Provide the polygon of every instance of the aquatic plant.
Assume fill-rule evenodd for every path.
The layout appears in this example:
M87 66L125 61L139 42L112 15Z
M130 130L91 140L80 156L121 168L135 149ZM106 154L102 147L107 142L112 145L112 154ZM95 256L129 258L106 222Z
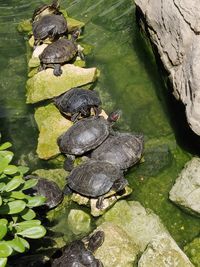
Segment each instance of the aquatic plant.
M33 208L42 205L46 199L41 196L30 196L26 194L26 190L33 187L37 184L37 179L24 180L24 174L28 171L28 167L17 166L10 164L14 156L13 152L7 150L11 145L11 143L7 142L0 145L0 267L6 266L8 257L17 253L22 253L30 248L29 242L25 239L37 239L43 237L46 233L45 228L41 225L41 221L36 219L36 214Z

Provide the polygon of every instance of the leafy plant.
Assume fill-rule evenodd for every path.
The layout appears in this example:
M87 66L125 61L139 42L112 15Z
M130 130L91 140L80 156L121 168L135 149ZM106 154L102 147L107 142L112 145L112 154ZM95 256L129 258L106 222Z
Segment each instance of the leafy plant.
M36 219L36 213L32 208L42 205L46 199L42 196L30 196L25 193L25 190L31 188L37 184L37 179L32 179L26 180L23 178L24 174L28 171L28 167L17 166L10 164L14 154L7 149L11 147L11 143L7 142L0 146L0 267L6 266L8 257L16 253L22 253L29 249L30 245L26 238L31 239L37 239L43 237L46 233L45 228L41 225L41 221Z

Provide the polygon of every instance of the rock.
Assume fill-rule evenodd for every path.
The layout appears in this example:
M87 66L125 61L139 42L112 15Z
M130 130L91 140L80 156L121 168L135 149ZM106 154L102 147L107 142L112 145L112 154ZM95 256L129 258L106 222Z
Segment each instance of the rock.
M71 209L68 216L68 224L70 229L75 235L79 235L84 233L88 233L90 230L90 226L91 220L90 216L86 213L84 211L80 210Z
M174 202L181 207L190 213L193 214L200 216L200 159L198 158L193 158L192 160L187 163L186 164L184 168L179 175L174 186L172 188L169 195L170 200Z
M189 260L187 257L181 250L173 239L164 233L165 234L158 235L151 240L146 249L139 260L138 265L138 267L153 267L157 266L162 267L192 267L193 265Z
M197 267L200 267L200 237L196 237L198 238L195 238L192 242L188 244L184 247L184 251L191 260L193 264Z
M83 68L76 66L72 64L67 64L62 67L63 75L56 77L53 73L53 69L49 68L38 73L32 77L28 79L26 86L27 92L27 103L35 103L46 99L50 99L61 94L70 89L74 87L77 87L92 83L97 79L97 68Z
M192 1L182 0L166 1L160 0L156 1L152 0L135 0L140 22L142 26L146 31L153 45L156 49L163 64L168 74L167 74L173 88L173 94L177 99L182 101L186 108L186 116L191 129L198 135L200 135L200 111L199 107L200 103L200 77L199 79L200 65L199 61L200 53L200 18L200 8L198 0L190 0Z
M105 236L105 238L103 244L99 247L95 253L96 258L101 260L104 266L105 267L132 267L136 260L139 249L137 245L132 241L129 235L121 228L114 224L110 222L107 222L98 227L95 231L100 230L104 232Z
M37 108L35 114L35 119L38 126L39 130L38 144L36 152L37 152L39 158L44 159L48 159L53 157L59 154L60 153L59 148L57 144L57 138L64 132L72 125L72 122L63 117L58 110L53 104L49 104L49 105L42 107Z

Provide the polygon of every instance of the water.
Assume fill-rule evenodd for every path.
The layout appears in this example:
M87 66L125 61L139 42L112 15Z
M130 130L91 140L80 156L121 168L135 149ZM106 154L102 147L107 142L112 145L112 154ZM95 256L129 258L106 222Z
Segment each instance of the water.
M94 45L92 55L87 57L87 67L96 66L101 70L101 75L96 87L102 98L104 107L108 112L119 107L123 113L122 119L118 126L121 130L144 133L146 146L145 150L144 163L131 169L126 176L134 190L129 199L139 200L145 207L149 207L158 215L181 247L193 238L198 235L200 229L199 224L200 220L181 211L168 200L168 194L178 174L185 164L191 157L191 153L196 154L194 145L196 138L186 126L185 119L182 106L178 105L166 89L149 48L139 31L135 22L134 7L131 0L99 0L95 1L89 0L63 0L60 5L67 8L70 15L85 22L84 42ZM45 162L38 159L35 152L38 133L36 125L33 117L34 107L25 104L25 84L27 77L27 69L25 39L15 30L18 22L31 16L35 7L41 4L41 1L9 0L5 1L0 0L0 56L1 60L0 71L0 88L1 92L0 103L0 129L3 141L12 141L17 161L28 163L32 169L50 166Z

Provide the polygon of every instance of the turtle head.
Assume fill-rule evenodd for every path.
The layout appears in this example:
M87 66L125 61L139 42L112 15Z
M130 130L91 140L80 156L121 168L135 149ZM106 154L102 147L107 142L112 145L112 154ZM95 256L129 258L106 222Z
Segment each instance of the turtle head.
M117 121L120 117L122 113L122 111L121 110L117 110L112 112L108 115L107 121L111 123L113 123Z
M80 35L81 33L81 29L77 28L71 33L71 39L74 41L76 41Z

